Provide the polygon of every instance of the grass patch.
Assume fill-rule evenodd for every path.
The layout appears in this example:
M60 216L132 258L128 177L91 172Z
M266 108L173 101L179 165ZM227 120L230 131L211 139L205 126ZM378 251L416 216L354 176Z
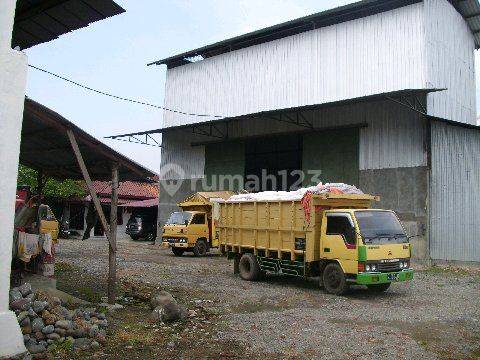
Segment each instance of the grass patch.
M71 264L60 262L55 263L55 275L57 282L57 289L58 289L74 296L92 303L97 303L101 302L101 298L106 295L107 284L105 279L99 277L95 277L86 273L82 270Z

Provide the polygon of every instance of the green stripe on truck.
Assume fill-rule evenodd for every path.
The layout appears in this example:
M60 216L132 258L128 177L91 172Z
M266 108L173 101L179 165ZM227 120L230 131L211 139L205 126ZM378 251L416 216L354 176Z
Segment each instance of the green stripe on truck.
M367 259L367 251L366 246L358 246L358 261L361 262L365 262Z

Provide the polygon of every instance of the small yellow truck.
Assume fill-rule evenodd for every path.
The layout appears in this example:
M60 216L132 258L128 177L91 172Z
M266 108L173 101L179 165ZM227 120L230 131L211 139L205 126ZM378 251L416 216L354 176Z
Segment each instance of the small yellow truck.
M352 284L366 285L370 290L379 292L387 290L392 282L413 280L413 271L410 266L411 248L408 237L395 213L389 210L371 209L371 203L380 199L372 195L360 194L337 194L327 193L315 195L309 194L309 198L295 201L263 201L221 202L217 227L219 234L220 250L234 261L234 272L239 274L242 279L251 281L261 279L266 272L304 277L320 277L320 283L328 293L339 295L344 294Z
M225 200L236 193L229 191L219 191L217 192L198 192L188 197L178 205L183 211L173 212L163 227L162 240L163 247L170 247L175 256L182 256L184 252L188 251L193 252L195 256L205 256L210 249L218 246L218 239L215 227L216 223L212 220L213 204L212 199L220 199Z

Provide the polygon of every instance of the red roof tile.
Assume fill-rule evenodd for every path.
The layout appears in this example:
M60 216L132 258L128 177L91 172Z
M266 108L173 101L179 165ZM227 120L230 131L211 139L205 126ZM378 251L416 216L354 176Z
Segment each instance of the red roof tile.
M158 197L158 184L154 183L150 184L151 183L128 181L120 182L118 192L119 199L129 199L142 200L156 198ZM94 181L93 186L97 193L99 197L110 197L111 193L111 182L105 181Z

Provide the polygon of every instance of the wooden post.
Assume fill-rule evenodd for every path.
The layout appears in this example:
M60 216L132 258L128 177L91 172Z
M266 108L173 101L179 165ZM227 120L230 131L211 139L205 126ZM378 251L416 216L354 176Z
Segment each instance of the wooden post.
M116 251L116 246L111 240L110 228L109 227L98 197L94 188L90 177L82 156L77 142L74 134L72 130L68 129L67 132L70 142L78 163L85 181L96 210L98 214L105 234L110 244L114 251Z
M41 219L40 208L42 203L42 199L41 199L43 192L43 171L41 168L37 173L37 205L36 203L37 209L37 227L39 232L40 230L41 223Z
M112 166L112 190L111 197L110 220L110 234L109 257L109 265L108 288L108 300L109 304L115 304L116 296L116 246L117 224L117 214L118 192L119 182L118 167L117 163Z

